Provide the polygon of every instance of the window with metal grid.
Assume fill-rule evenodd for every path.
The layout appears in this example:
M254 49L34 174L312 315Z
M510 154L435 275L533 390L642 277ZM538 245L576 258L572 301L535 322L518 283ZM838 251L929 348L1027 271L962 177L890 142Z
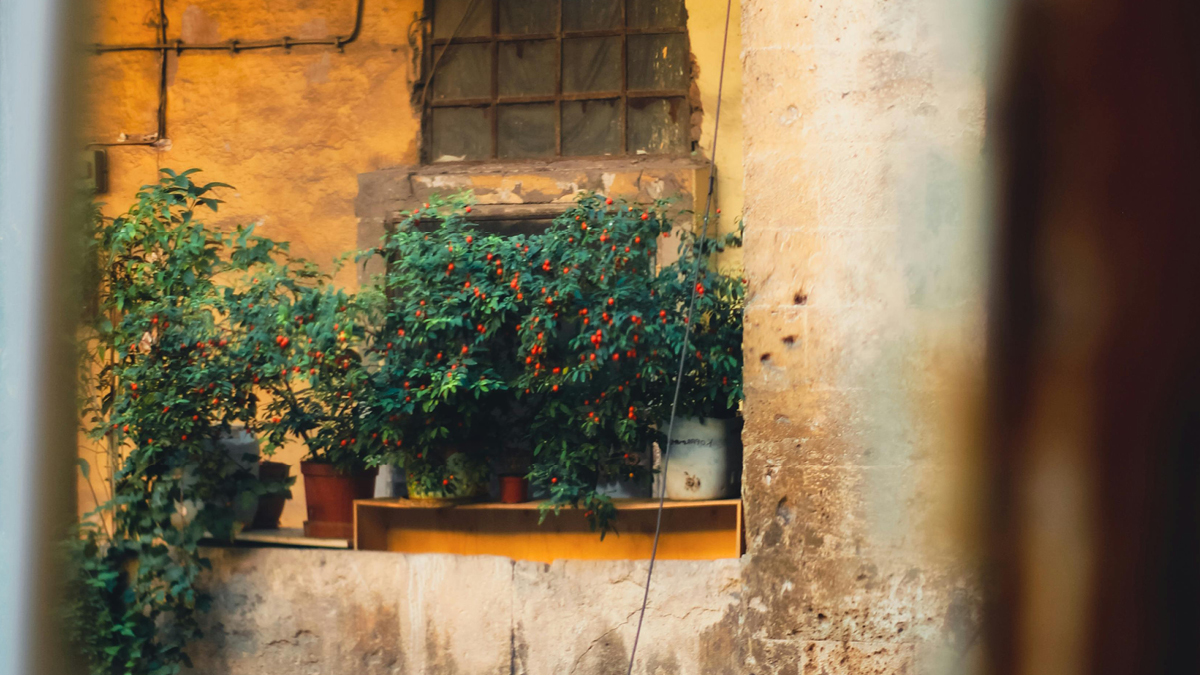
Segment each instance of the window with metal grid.
M534 158L686 154L691 150L690 109L691 63L683 0L428 0L433 17L426 63L427 83L424 95L425 160L432 162Z

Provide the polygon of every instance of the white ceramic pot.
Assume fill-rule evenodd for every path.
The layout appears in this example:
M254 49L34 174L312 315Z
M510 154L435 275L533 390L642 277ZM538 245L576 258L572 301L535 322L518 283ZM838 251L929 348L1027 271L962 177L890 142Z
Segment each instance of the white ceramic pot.
M682 418L676 420L669 445L669 460L666 473L666 498L673 500L706 500L727 498L738 494L740 486L741 456L737 435L738 427L737 420Z

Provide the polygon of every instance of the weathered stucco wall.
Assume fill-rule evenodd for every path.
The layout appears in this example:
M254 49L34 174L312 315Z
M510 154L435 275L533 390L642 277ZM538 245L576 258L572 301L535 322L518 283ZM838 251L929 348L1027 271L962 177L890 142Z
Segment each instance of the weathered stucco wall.
M826 673L961 672L975 658L980 617L979 583L969 556L956 544L963 527L940 510L942 488L956 479L963 445L953 439L954 422L969 420L978 391L983 329L983 231L978 197L984 128L983 42L970 19L978 4L923 0L830 2L743 0L746 268L750 286L746 319L745 493L748 552L742 570L747 673Z
M204 617L207 638L190 649L197 672L227 675L273 674L316 675L351 673L358 675L580 675L625 673L647 568L644 562L562 561L549 565L492 557L275 549L213 549L214 572L206 580L215 596L213 610ZM738 560L706 562L664 561L655 566L655 589L640 640L638 675L707 675L737 672L733 645L738 609Z

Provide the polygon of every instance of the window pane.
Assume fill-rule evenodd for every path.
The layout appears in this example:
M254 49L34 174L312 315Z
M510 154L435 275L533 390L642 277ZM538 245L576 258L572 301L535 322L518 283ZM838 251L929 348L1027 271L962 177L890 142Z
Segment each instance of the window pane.
M630 99L628 107L627 134L627 146L629 154L679 154L688 152L687 135L688 112L685 99L679 98L669 99Z
M620 27L621 22L620 0L563 0L563 30L570 31L612 29Z
M628 0L628 9L627 26L634 28L680 28L684 26L685 15L683 5L683 0Z
M630 90L687 89L689 85L688 53L687 38L682 34L663 34L659 35L632 35L628 37L628 86Z
M595 156L616 154L620 152L619 100L590 100L588 101L567 101L562 104L562 139L563 154L573 156Z
M502 106L498 108L498 157L505 158L539 157L554 156L556 147L554 116L555 112L554 103Z
M491 35L492 0L436 0L434 13L433 32L434 38L449 38L455 35L455 31L464 14L473 1L475 5L470 14L457 32L457 37L473 37Z
M621 41L619 37L603 37L599 38L563 39L563 92L618 91L621 87Z
M448 47L436 46L434 56L435 60L444 47L447 51L441 58L434 73L433 88L434 100L457 99L487 97L491 97L491 50L489 44L481 44L452 45Z
M431 159L436 162L481 159L491 157L491 127L487 108L434 108L431 112L432 131L431 136Z
M500 0L499 15L499 33L504 34L530 34L555 33L557 29L558 0Z
M499 58L498 83L500 96L555 94L555 74L557 56L557 44L553 41L519 41L500 43L498 47Z

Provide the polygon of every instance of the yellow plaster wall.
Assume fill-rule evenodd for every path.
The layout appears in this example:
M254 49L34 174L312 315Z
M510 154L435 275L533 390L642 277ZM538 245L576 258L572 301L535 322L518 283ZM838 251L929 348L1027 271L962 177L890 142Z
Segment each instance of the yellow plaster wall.
M166 137L156 146L109 147L110 190L101 198L110 214L128 207L138 187L154 180L158 168L202 168L204 178L231 184L219 213L206 222L222 227L254 222L260 234L292 243L293 252L329 267L336 256L356 248L358 175L389 167L418 164L420 119L409 98L420 73L417 53L423 0L366 0L361 35L340 53L330 45L234 52L189 51L168 57ZM352 32L356 0L167 0L167 37L192 42L324 37ZM89 56L87 85L90 104L83 134L88 141L106 143L137 138L155 132L160 59L156 52L116 52ZM733 226L740 214L742 177L738 2L734 2L734 17L726 76L718 166L723 230ZM692 46L700 67L699 86L705 112L701 154L706 157L711 143L725 5L724 0L687 0ZM158 0L95 0L92 9L93 42L111 44L157 42ZM284 514L284 526L299 526L304 518L303 489L299 482ZM296 464L304 451L299 445L285 448L275 459ZM346 286L356 285L354 270L343 269L336 280ZM85 511L93 501L89 491L83 487L78 498ZM527 184L537 183L538 175L519 176Z
M700 144L702 156L710 157L715 127L722 46L724 39L726 8L730 7L730 24L724 83L721 95L722 109L716 154L717 182L716 191L721 212L716 232L723 233L735 230L742 213L744 176L742 157L742 70L740 62L741 44L741 0L685 0L688 13L688 26L691 48L699 66L698 84L704 111ZM729 250L719 259L721 267L741 268L742 262L741 250ZM697 209L703 210L703 203L698 200Z
M258 222L261 234L292 242L296 252L323 263L355 246L357 174L416 161L419 117L408 99L418 73L408 35L422 8L422 0L367 0L360 38L339 52L331 46L311 46L232 53L190 51L168 57L167 136L161 147L110 147L111 190L105 199L113 210L127 204L137 187L153 179L157 168L202 168L209 179L233 184L215 225ZM201 2L167 1L167 38L195 42L276 38L312 38L352 32L355 0L291 0L282 3L263 0L209 0ZM155 131L159 55L153 52L102 53L90 58L89 91L92 105L85 133L91 141L110 142ZM152 42L156 41L157 0L103 0L95 4L96 41L107 43ZM353 273L344 273L340 280L353 284Z

